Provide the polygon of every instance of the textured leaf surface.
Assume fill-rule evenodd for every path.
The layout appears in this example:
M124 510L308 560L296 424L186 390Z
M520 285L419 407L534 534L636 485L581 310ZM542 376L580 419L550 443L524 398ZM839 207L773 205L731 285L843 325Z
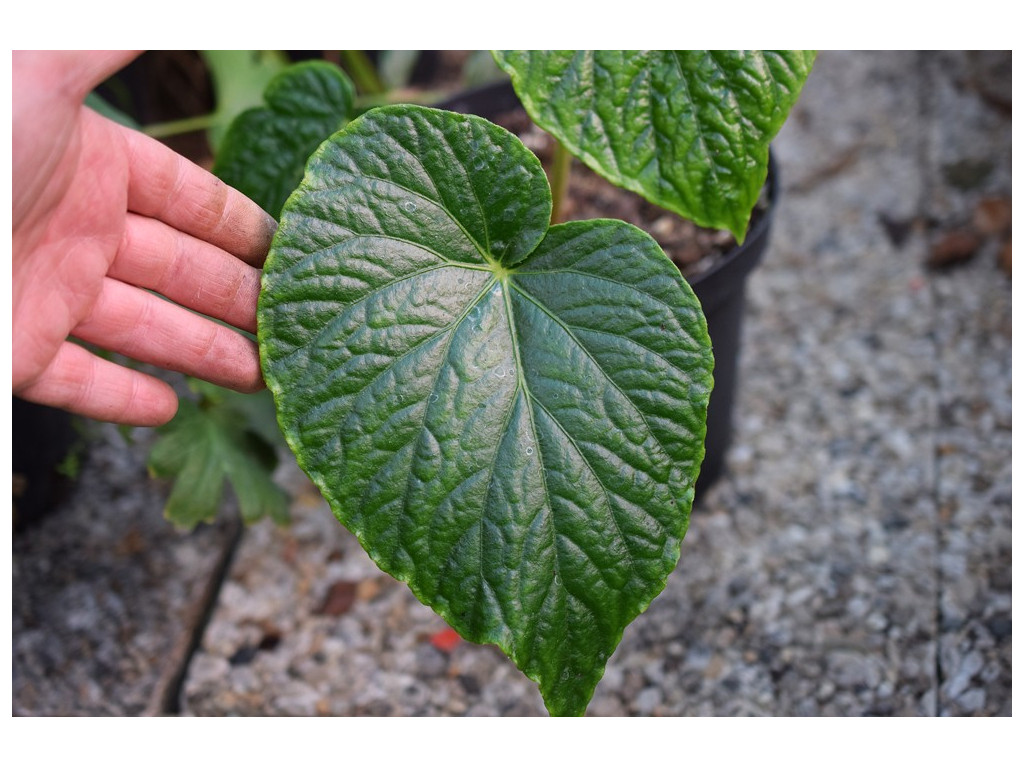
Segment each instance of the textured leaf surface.
M351 116L355 89L346 75L334 65L319 61L310 61L291 66L273 78L264 92L266 106L245 110L232 123L219 149L213 171L217 176L252 199L273 216L277 217L287 197L298 185L302 178L306 161L320 143L345 124Z
M253 522L265 516L282 523L288 521L288 500L286 494L272 481L271 474L277 463L273 443L250 424L264 424L264 419L256 419L259 400L198 382L199 390L204 393L199 404L182 398L175 418L159 430L160 437L150 452L149 469L154 476L174 479L164 515L178 527L189 529L201 522L211 522L216 518L227 483L234 490L243 519L247 522Z
M497 51L494 58L512 77L514 88L534 121L561 141L577 157L607 179L703 226L729 229L742 243L751 213L766 178L769 146L796 100L814 60L814 52L796 51Z
M648 235L624 222L599 220L548 227L552 198L540 163L512 134L479 118L406 105L372 110L326 142L310 161L304 182L288 202L265 268L259 310L259 338L264 369L288 443L340 518L382 568L403 581L467 640L498 644L539 687L552 714L582 714L625 627L661 591L678 558L701 458L713 363L700 306L677 270Z

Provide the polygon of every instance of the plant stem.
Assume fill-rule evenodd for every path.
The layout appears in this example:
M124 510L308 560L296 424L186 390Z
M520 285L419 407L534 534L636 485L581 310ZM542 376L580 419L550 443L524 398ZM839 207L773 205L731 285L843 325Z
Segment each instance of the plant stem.
M208 114L148 125L142 128L142 132L153 138L164 138L194 131L205 130L217 123L218 116L215 112Z
M551 169L552 209L551 223L556 224L561 222L563 203L568 187L572 156L562 143L556 139Z
M365 94L381 94L386 91L373 64L363 51L351 50L342 50L340 54L343 67L353 79L359 91Z

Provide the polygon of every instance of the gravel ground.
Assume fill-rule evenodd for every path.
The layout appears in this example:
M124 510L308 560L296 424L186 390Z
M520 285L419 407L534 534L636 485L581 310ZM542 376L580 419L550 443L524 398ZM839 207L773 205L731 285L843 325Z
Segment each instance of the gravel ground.
M775 146L783 179L771 251L750 282L734 440L725 477L701 500L668 587L626 631L589 710L592 715L1011 715L1011 281L1002 254L1010 240L997 215L1010 196L1009 56L956 53L834 53L822 53L800 102ZM537 689L497 649L457 641L436 616L369 561L293 463L278 472L295 496L292 527L255 524L234 546L229 524L177 535L160 518L162 488L144 478L144 450L127 451L111 429L90 453L79 492L43 524L16 536L14 543L14 711L19 714L131 714L180 708L187 715L543 715ZM204 593L228 550L234 556L207 625L201 626ZM189 659L177 699L176 671ZM202 628L192 656L187 637Z
M181 671L189 658L195 632L220 580L218 576L241 530L228 509L222 522L182 535L161 517L165 490L148 480L144 460L150 436L143 433L131 448L112 425L97 426L99 430L73 493L61 506L34 526L14 535L12 581L13 711L14 715L119 715L160 714L176 708Z

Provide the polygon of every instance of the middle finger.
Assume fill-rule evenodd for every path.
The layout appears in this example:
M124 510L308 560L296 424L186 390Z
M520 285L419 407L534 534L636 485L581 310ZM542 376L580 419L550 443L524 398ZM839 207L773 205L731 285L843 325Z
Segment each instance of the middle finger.
M110 277L139 287L153 290L177 303L251 333L256 332L256 310L260 284L260 271L217 247L179 231L155 219L129 213L121 243L108 273Z

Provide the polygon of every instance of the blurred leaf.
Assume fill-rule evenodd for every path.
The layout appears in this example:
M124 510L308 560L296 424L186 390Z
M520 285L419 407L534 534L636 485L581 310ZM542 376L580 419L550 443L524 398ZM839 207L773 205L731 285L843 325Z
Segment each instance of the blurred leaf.
M251 430L245 413L225 402L203 402L202 407L189 400L181 400L177 416L158 430L160 437L149 454L149 470L156 477L175 479L164 513L166 518L180 528L190 529L199 523L213 521L220 507L226 482L230 483L238 500L243 519L249 524L266 516L281 524L288 522L288 497L272 480L272 472L277 463L275 448L255 431Z
M286 200L302 179L306 161L321 143L350 119L355 94L352 82L338 66L322 61L309 61L292 65L277 75L267 86L263 95L265 105L246 110L232 122L219 150L213 170L217 176L253 200L276 218Z
M378 58L378 73L384 87L390 90L404 88L408 86L414 69L419 59L420 51L412 50L399 50L395 51L380 51Z
M364 95L375 95L382 94L386 89L381 81L376 67L364 51L358 50L340 50L341 65L354 82L359 92Z
M464 86L470 88L484 85L501 80L508 80L508 75L497 64L489 50L473 51L464 64L462 74Z
M244 394L198 379L189 379L189 389L201 396L201 402L206 404L231 408L244 416L248 430L257 434L269 444L283 447L287 445L278 423L273 398L268 389L252 394Z
M247 109L261 105L263 101L263 91L272 78L288 65L288 58L281 51L202 51L201 54L210 72L216 101L216 121L209 131L209 139L212 148L216 151L230 124L236 117Z

